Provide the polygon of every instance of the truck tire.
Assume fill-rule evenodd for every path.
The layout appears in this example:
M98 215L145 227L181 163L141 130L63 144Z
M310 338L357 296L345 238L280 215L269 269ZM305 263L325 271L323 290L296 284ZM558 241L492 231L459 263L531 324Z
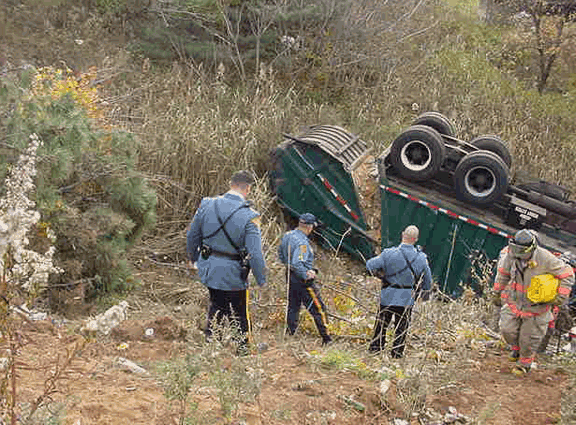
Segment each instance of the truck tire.
M453 176L454 187L457 197L466 202L478 205L487 205L492 203L502 196L506 192L508 188L510 177L509 168L499 156L490 151L480 150L468 154L458 163Z
M430 179L438 172L444 160L445 154L445 146L441 135L433 128L423 125L415 125L410 127L399 135L392 143L390 154L390 159L393 166L401 176L409 180L418 181Z
M506 142L499 137L495 135L482 135L473 139L470 143L475 146L481 150L485 150L493 152L501 158L510 169L512 162L512 157L507 146Z
M445 116L438 112L431 111L425 112L418 116L412 125L425 125L431 127L441 134L453 137L455 133L454 128L451 122Z

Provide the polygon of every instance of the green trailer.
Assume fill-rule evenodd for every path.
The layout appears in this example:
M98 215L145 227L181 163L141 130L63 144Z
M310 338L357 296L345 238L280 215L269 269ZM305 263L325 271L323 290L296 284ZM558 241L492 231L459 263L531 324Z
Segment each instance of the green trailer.
M314 233L322 245L337 252L346 251L355 258L364 261L373 256L377 242L367 232L367 225L351 173L365 158L369 151L365 142L337 126L325 125L307 127L297 136L285 134L285 141L272 151L272 168L270 172L271 187L286 217L296 219L304 212L312 212L318 219L321 225Z
M520 201L508 202L507 209L495 209L459 200L454 194L453 188L443 183L442 179L429 179L425 181L414 181L401 177L391 162L390 147L377 159L381 200L381 242L383 249L399 243L402 231L409 223L419 227L420 233L419 243L428 256L432 273L441 290L450 296L458 297L466 285L479 290L477 277L481 276L481 269L494 270L500 252L521 226L515 220L511 220L512 212L517 209ZM541 244L559 256L572 257L574 250L573 240L555 237L555 233L542 228L538 231L534 230ZM536 209L537 205L530 205L531 210Z

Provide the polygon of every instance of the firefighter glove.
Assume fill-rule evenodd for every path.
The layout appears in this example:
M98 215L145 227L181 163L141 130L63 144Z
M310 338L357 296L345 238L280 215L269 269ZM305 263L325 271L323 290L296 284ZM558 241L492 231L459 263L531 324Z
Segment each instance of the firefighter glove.
M502 306L502 302L501 295L499 292L497 292L492 295L492 304L498 307L500 307Z
M561 297L560 297L557 295L550 303L553 305L561 306L564 302L564 299Z

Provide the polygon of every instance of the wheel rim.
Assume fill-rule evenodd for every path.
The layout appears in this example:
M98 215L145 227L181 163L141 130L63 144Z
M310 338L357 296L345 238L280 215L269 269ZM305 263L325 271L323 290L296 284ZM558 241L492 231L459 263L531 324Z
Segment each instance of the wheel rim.
M402 163L406 168L416 172L424 170L429 166L432 161L432 153L427 145L421 141L415 140L416 141L411 141L402 147L400 154L400 158Z
M496 176L491 170L485 167L478 166L470 169L465 175L464 182L467 192L476 197L486 197L493 193L496 187Z

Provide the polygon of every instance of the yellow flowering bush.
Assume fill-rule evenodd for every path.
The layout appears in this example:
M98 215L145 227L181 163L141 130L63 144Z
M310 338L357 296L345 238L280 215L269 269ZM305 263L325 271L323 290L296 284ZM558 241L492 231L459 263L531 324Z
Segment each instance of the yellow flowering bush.
M97 70L94 66L86 73L75 73L69 69L56 69L52 67L44 67L38 69L32 84L30 92L29 99L33 99L37 102L53 100L59 99L65 96L70 96L72 100L85 110L89 118L100 121L104 121L104 112L103 103L99 96L96 80L97 74Z

